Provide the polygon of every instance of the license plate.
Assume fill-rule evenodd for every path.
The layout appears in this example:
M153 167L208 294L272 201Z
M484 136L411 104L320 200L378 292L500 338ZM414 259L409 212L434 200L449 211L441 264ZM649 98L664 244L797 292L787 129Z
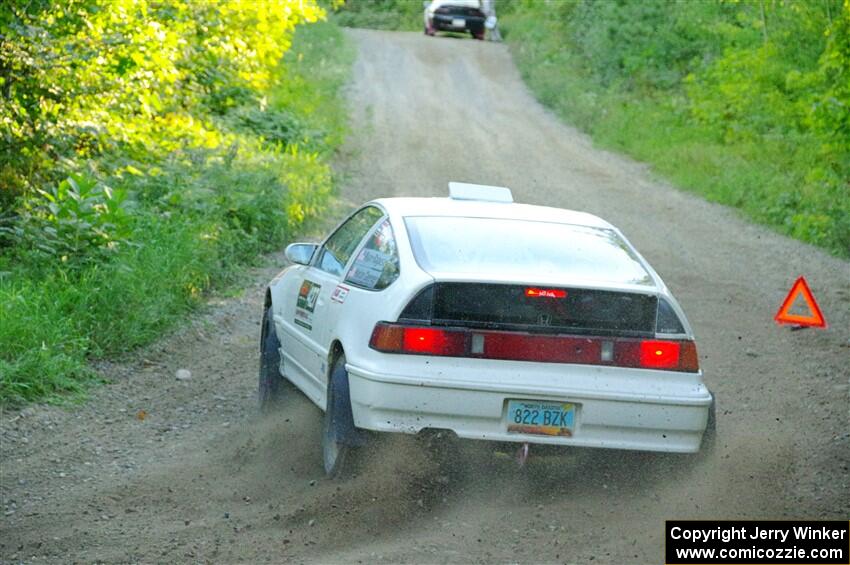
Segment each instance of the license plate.
M507 429L509 433L519 433L554 436L571 437L575 424L575 405L571 403L563 403L547 401L519 400L509 400L506 418L507 422Z
M452 22L452 26L455 27L461 27L461 28L465 27L466 23L467 22L463 19L453 19Z

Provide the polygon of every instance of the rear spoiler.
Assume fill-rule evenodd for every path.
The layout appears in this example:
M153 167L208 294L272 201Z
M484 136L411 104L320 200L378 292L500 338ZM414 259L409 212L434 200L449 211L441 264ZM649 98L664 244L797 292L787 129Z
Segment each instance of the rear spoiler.
M483 185L454 182L449 182L449 197L456 200L468 200L494 202L509 203L514 202L511 190L505 187Z

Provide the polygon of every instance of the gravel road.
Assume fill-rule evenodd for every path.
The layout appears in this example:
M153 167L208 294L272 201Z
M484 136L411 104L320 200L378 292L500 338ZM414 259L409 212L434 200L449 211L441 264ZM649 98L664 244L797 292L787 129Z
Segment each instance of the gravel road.
M33 406L0 414L0 562L542 562L663 563L663 520L678 518L850 518L850 263L745 222L735 213L660 183L644 165L593 148L586 137L557 121L527 92L504 45L403 33L351 31L359 52L349 92L353 131L337 165L343 179L341 202L326 221L332 225L351 207L376 196L445 195L449 179L510 186L517 201L590 211L618 225L657 269L684 306L696 331L705 378L719 398L719 446L713 459L696 464L683 458L578 449L559 457L533 455L525 469L477 444L465 444L457 466L439 466L413 437L387 437L371 450L360 475L342 482L323 479L319 446L320 412L301 396L293 395L276 414L261 419L256 413L257 346L264 284L284 265L278 254L250 273L248 287L235 297L216 297L188 326L126 359L97 367L110 383L93 391L88 403L67 407ZM795 278L805 274L830 324L829 330L790 331L771 320ZM176 379L178 369L190 370L190 378Z

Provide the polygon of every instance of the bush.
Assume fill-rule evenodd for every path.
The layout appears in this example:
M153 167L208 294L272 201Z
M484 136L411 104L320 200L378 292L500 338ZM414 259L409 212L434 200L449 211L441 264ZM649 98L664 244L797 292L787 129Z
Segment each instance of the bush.
M421 30L423 26L423 3L418 0L347 0L339 6L334 16L335 22L342 26L391 30Z
M127 194L125 190L115 191L87 175L75 174L62 181L55 187L36 190L36 194L25 200L18 217L9 217L6 222L11 226L0 227L0 237L3 245L16 247L17 252L37 252L64 262L96 260L108 253L113 253L122 245L126 245L130 236L129 217L124 208L124 204Z
M186 106L143 117L144 96L129 115L115 116L105 107L103 123L121 123L125 130L116 136L111 128L97 130L97 142L82 148L75 128L62 134L75 142L60 149L53 136L46 153L37 148L26 159L57 154L57 158L37 163L7 162L21 182L0 227L0 404L42 399L61 400L60 393L81 392L94 377L89 360L120 354L157 338L200 302L207 289L236 282L245 264L255 263L260 253L280 248L302 224L322 211L332 193L333 179L328 160L344 137L345 113L340 95L351 61L341 33L335 26L317 23L299 27L291 51L269 69L232 63L235 78L207 77L194 83L208 86ZM227 94L213 103L208 95L213 92ZM246 11L261 9L262 4L247 3ZM253 82L266 75L261 89ZM51 131L62 129L58 117ZM156 10L182 9L174 4ZM245 24L245 14L233 19ZM103 10L114 4L97 4Z
M796 238L824 247L837 255L850 257L850 79L850 0L826 0L822 2L709 2L687 3L662 0L639 2L595 2L583 0L549 3L525 0L513 4L513 11L500 20L521 73L541 101L590 134L602 145L622 150L648 162L681 187L701 194L712 200L741 208L748 216Z
M4 143L0 148L0 170L13 181L16 192L25 194L45 181L76 171L77 160L95 157L108 150L127 150L127 144L148 155L161 156L174 148L174 142L208 143L211 128L195 127L190 123L208 113L218 116L241 105L258 103L273 85L277 63L290 46L294 26L323 17L323 11L311 0L256 0L245 2L183 0L165 3L130 0L44 0L4 3L0 10L0 67L3 71L0 126ZM191 127L173 129L177 122Z

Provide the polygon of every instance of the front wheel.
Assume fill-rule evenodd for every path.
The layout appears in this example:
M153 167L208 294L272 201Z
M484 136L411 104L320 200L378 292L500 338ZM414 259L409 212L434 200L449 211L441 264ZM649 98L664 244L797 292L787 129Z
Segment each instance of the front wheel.
M259 406L262 411L268 411L283 398L283 377L280 372L280 342L276 334L271 307L267 307L264 313L261 334L259 379L258 388Z

